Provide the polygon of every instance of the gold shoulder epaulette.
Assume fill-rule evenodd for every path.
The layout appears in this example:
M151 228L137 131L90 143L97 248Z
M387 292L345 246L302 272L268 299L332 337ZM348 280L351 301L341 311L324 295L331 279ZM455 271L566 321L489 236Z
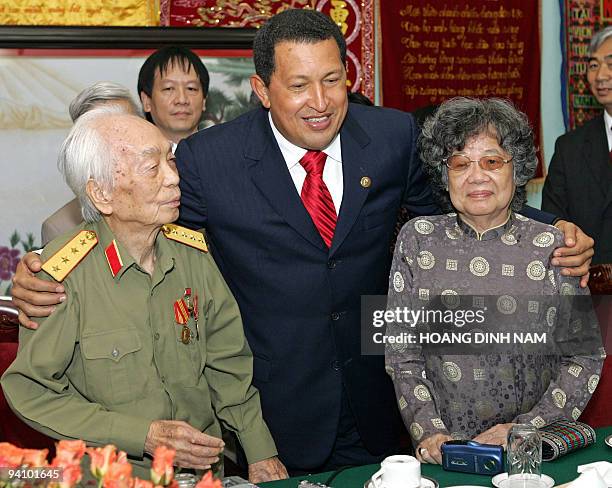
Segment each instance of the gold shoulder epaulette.
M66 277L84 258L96 245L98 241L96 233L88 230L81 231L58 251L45 262L42 268L57 281L62 282Z
M208 252L208 248L203 233L189 229L173 224L167 224L162 227L162 231L168 239L178 242L205 252Z

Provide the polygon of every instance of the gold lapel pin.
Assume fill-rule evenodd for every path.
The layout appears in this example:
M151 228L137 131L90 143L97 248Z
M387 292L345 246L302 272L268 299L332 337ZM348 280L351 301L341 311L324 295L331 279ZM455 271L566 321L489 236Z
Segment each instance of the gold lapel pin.
M365 176L361 178L360 183L363 188L368 188L370 187L372 182L370 177Z

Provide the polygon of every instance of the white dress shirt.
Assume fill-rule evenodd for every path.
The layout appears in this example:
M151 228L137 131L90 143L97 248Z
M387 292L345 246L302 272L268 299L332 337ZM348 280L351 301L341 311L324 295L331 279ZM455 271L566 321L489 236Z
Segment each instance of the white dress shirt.
M343 176L340 135L339 133L323 151L327 156L323 174L323 179L331 195L336 213L338 215L343 195ZM278 130L275 125L269 112L269 120L273 133L282 153L294 184L299 195L301 195L302 187L307 174L299 161L306 154L307 150L299 147L287 140Z
M608 146L608 150L612 152L612 117L605 109L604 112L604 120L606 128L606 133Z

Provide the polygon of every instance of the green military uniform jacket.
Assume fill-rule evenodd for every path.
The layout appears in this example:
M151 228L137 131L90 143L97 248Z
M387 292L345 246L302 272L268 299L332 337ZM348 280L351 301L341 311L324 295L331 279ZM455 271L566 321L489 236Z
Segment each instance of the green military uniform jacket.
M219 420L238 437L250 464L278 454L271 436L262 418L258 391L252 385L252 354L246 341L238 306L209 253L170 240L160 231L155 244L156 266L152 277L141 269L119 242L115 244L120 264L110 261L105 251L115 238L105 221L82 225L78 229L94 230L99 242L64 280L67 299L47 318L39 321L42 325L36 332L21 327L19 352L16 359L2 377L2 387L9 404L24 421L39 431L56 438L82 439L94 447L111 443L136 459L136 465L147 469L150 464L142 451L150 423L155 420L181 420L206 433L217 437L221 435ZM195 317L190 316L187 323L193 336L186 345L182 340L182 328L175 317L174 303L184 297L186 288L191 288L191 300L197 298L199 341L196 337ZM64 244L76 235L74 231L52 241L43 251L43 262L56 254L64 260L78 258L80 244L66 248ZM42 270L39 275L51 280Z

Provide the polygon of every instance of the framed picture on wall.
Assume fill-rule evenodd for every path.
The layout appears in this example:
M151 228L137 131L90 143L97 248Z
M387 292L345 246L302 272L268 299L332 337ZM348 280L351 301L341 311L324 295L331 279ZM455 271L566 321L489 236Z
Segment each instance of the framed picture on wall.
M113 81L129 88L135 100L139 100L136 88L138 73L143 62L153 51L163 46L176 45L192 49L201 57L210 74L211 82L201 128L230 120L253 107L249 78L253 71L251 44L256 29L198 28L60 27L0 26L0 145L3 149L0 159L3 186L0 196L2 223L0 227L0 295L8 294L12 275L19 259L25 251L40 246L40 230L42 221L72 198L72 193L65 184L56 166L57 151L72 125L68 112L68 104L81 90L98 81Z

